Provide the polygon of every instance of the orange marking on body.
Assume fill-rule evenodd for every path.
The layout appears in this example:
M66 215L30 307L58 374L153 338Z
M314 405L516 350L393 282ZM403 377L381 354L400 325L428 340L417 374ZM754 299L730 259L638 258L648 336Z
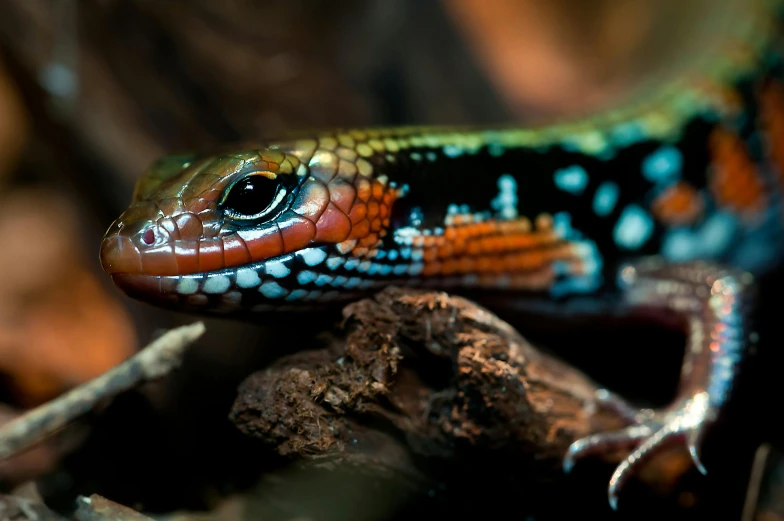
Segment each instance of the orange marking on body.
M441 273L441 262L426 262L421 273L425 276L432 276L437 275Z
M535 221L535 225L537 229L542 230L548 230L552 228L553 224L553 219L551 215L547 214L541 214L536 217Z
M458 245L450 242L442 241L442 244L437 245L437 250L434 247L434 251L437 251L437 257L443 258L447 258L452 256L456 253L458 249Z
M368 219L372 221L374 219L378 216L380 211L379 204L375 200L371 200L367 205L367 215Z
M367 213L367 205L360 202L356 202L349 213L349 216L351 220L355 225L362 221L366 219Z
M383 204L389 207L397 199L398 195L398 190L388 190L384 195L381 200Z
M715 198L719 204L740 213L754 213L760 211L765 205L764 187L761 180L757 174L756 166L748 155L744 144L738 136L722 128L715 128L710 137L710 146L713 165L710 186Z
M378 243L378 235L374 233L370 233L362 238L358 240L358 245L365 247L369 247L374 246Z
M555 276L552 269L545 269L537 272L521 274L515 274L510 277L510 285L513 289L540 290L545 290L552 286L555 279Z
M434 236L423 235L412 238L412 247L422 246L423 276L449 276L459 274L477 274L479 286L491 287L497 285L500 275L510 275L507 283L517 288L536 290L547 289L555 280L556 276L552 266L555 261L563 261L567 263L569 274L581 274L585 268L578 250L573 243L563 242L552 228L552 218L544 213L538 218L536 229L532 231L531 222L523 218L512 221L490 221L478 223L455 224L446 227L442 235Z
M478 254L481 250L481 244L478 242L467 242L465 248L465 253L469 255L474 255Z
M360 239L365 237L370 231L370 222L366 219L364 219L359 222L354 224L354 225L349 236L350 239Z
M468 224L474 220L470 214L457 214L452 216L452 224L456 226Z
M472 257L466 256L456 258L459 264L459 271L463 273L473 273L476 269L476 259Z
M485 273L491 271L495 259L491 257L484 256L476 257L475 267L476 273Z
M442 273L445 275L451 275L461 271L461 264L459 259L453 258L445 260L442 264Z
M667 188L659 195L655 199L652 204L652 211L655 217L663 223L670 225L682 225L694 223L701 215L704 209L704 203L698 192L692 185L684 182L678 182Z
M768 150L770 157L776 168L781 182L784 184L784 86L778 82L769 82L762 89L760 97L760 120L768 139L769 148Z

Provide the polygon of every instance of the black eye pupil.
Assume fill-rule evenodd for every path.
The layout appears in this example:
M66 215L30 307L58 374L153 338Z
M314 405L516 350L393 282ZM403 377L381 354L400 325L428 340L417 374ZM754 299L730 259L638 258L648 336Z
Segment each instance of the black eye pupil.
M231 189L224 202L224 208L235 214L249 216L255 215L260 213L267 209L275 200L278 191L279 185L277 181L262 175L251 175L237 182Z

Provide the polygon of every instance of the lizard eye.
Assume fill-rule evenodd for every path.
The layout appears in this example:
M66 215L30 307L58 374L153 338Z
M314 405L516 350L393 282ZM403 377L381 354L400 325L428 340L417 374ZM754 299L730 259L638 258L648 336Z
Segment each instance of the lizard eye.
M284 178L292 177L285 175L279 176L270 172L253 172L244 176L229 186L224 195L221 204L223 210L226 216L234 220L247 221L269 220L279 215L289 198L291 191Z

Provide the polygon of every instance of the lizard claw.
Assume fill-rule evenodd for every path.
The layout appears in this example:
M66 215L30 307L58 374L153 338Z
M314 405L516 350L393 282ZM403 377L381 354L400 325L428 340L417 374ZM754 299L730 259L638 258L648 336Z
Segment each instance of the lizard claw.
M594 434L575 441L569 448L564 459L564 471L569 472L573 467L576 459L590 454L628 446L637 446L617 467L610 480L608 491L608 497L611 508L617 509L619 491L644 460L674 438L684 438L692 459L702 474L707 473L699 457L699 449L706 424L712 421L714 412L710 406L707 393L701 392L681 401L677 405L660 412L656 412L646 409L636 411L616 396L603 391L598 397L601 405L608 406L617 412L631 424L623 429L616 431Z
M700 456L700 449L702 445L702 439L705 431L703 427L692 430L689 434L687 445L688 445L689 453L693 462L698 470L704 475L706 475L707 471L702 462Z

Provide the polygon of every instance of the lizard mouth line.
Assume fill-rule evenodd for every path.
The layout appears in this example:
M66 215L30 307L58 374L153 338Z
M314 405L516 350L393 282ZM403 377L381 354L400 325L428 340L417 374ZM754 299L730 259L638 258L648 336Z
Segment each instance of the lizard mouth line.
M195 309L219 312L231 312L243 309L261 311L265 305L270 307L284 305L289 301L301 307L300 301L313 302L340 300L381 283L374 277L360 278L361 273L356 273L358 267L341 257L329 256L325 247L316 247L240 266L200 273L177 275L160 275L119 272L111 275L114 284L129 296L148 301L167 307Z

